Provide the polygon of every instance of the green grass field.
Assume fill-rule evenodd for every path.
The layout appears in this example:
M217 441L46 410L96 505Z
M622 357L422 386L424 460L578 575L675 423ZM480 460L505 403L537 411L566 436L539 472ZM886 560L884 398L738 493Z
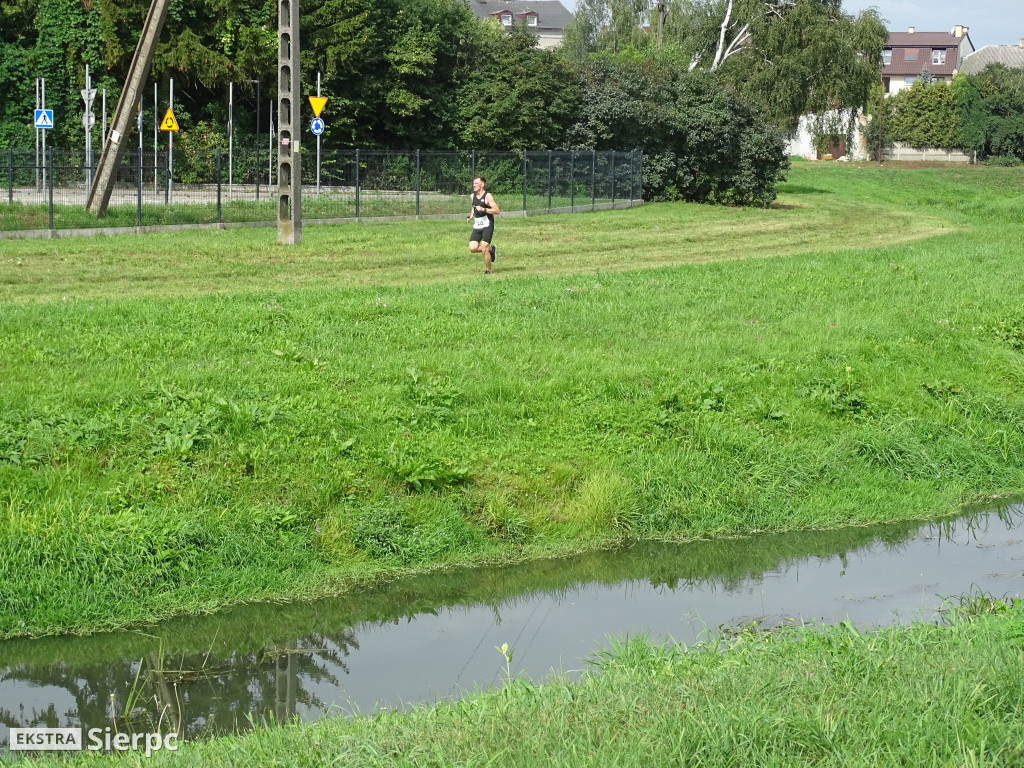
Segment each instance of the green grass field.
M467 253L468 228L457 220L307 227L300 247L279 247L272 229L0 243L0 548L0 637L101 630L243 601L323 595L384 575L459 563L521 559L601 546L628 537L683 539L935 517L975 501L1024 491L1024 315L1019 286L1024 228L1020 171L966 167L915 170L796 163L774 209L752 210L663 203L629 210L498 221L496 274L485 278L480 259Z

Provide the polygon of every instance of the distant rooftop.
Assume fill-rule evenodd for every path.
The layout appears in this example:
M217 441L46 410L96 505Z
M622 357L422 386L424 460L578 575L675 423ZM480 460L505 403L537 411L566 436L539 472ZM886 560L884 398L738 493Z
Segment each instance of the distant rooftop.
M470 8L478 19L498 18L502 12L511 13L514 21L518 23L525 20L529 15L536 15L537 19L536 25L530 27L540 30L564 30L571 20L572 15L559 0L468 0Z
M890 32L885 48L891 51L889 63L883 66L883 75L888 76L915 76L920 74L923 68L927 67L931 75L942 77L951 76L962 62L964 57L975 50L968 34L969 27L957 25L949 32L917 31L915 27L910 27L907 32ZM934 51L945 52L932 57Z
M967 74L978 74L991 64L998 63L1010 68L1024 69L1024 39L1017 45L987 45L965 58L961 67L961 71Z

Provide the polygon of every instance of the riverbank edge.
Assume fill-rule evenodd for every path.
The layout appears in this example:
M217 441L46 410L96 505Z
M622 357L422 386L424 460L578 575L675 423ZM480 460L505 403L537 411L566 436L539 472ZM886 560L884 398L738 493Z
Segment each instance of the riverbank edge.
M256 595L239 599L210 601L197 606L177 606L162 612L154 612L145 619L75 628L57 627L53 631L0 633L0 643L9 640L28 640L59 636L88 636L123 631L138 631L176 618L209 614L245 605L262 604L283 604L328 599L347 592L368 589L384 584L433 573L466 569L513 566L547 559L562 559L589 553L617 549L641 542L663 542L683 545L693 542L710 540L710 537L678 536L648 537L614 536L606 535L534 542L518 549L502 552L499 556L489 553L428 565L379 567L374 563L358 562L359 572L315 572L307 575L299 589L285 593ZM823 531L854 527L864 528L896 523L919 522L923 524L955 518L999 505L1010 505L1024 501L1024 489L1010 492L975 494L951 510L938 514L859 522L848 522L842 526L795 527L769 531L738 531L716 535L714 539L740 539L758 535L780 535L810 530Z

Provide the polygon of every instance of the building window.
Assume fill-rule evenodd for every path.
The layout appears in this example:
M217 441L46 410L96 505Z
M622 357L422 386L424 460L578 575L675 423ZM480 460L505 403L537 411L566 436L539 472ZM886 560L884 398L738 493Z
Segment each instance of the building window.
M932 50L932 65L944 65L946 62L946 50Z
M500 18L502 25L507 26L511 26L512 22L512 18L511 14L501 14Z
M892 57L892 49L885 49L882 51L883 65L888 67L891 63Z
M909 49L905 51L905 61L916 61L918 52L916 49Z
M917 76L909 76L905 78L905 85L908 87L912 85L917 80Z
M532 15L527 17L527 22L528 26L535 27L538 23L538 16Z

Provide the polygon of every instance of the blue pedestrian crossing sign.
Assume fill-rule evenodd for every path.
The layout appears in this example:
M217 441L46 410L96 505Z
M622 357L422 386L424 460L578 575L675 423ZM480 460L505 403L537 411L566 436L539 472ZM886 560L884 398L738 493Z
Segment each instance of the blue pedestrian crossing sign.
M325 129L325 124L322 118L317 117L312 119L310 125L310 129L313 134L317 136L321 135Z
M53 109L36 109L34 112L34 127L37 128L49 129L54 127L53 120Z

